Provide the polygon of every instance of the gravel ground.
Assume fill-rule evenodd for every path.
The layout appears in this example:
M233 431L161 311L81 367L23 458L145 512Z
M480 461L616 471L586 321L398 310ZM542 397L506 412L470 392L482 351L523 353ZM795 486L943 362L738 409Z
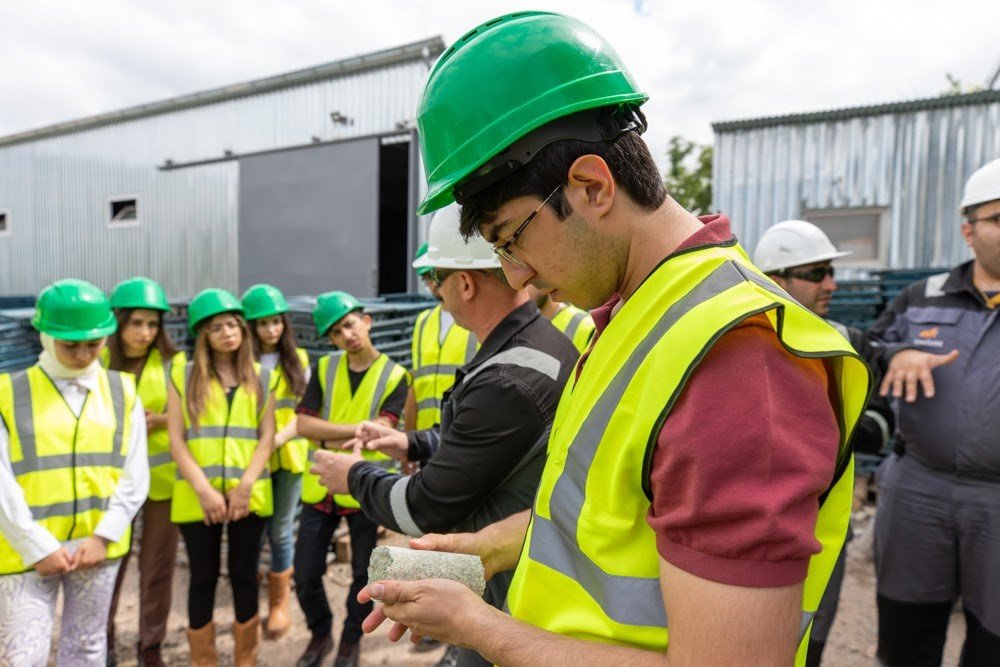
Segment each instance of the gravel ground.
M856 537L849 547L848 565L839 610L826 650L824 664L839 667L868 667L873 666L876 642L875 582L871 556L871 519L873 508L865 507L855 514ZM385 628L362 640L361 665L434 665L444 650L439 649L426 653L416 653L407 640L396 644L390 642ZM168 665L187 664L186 619L185 603L188 578L187 564L182 562L175 578L173 605L163 654ZM121 666L135 665L134 645L137 639L137 570L132 566L127 576L118 615L117 657ZM277 666L293 665L308 641L309 634L297 602L292 600L293 630L281 640L263 642L260 657L260 664ZM224 579L219 585L216 622L221 665L231 665L232 646L231 623L231 593ZM329 569L326 579L326 589L335 614L334 627L335 636L339 635L344 617L344 605L350 574L348 565L335 563ZM959 611L953 616L943 665L957 666L964 630L964 621ZM406 539L390 532L379 543L403 545ZM267 584L261 587L261 611L266 614ZM330 657L324 664L333 664Z

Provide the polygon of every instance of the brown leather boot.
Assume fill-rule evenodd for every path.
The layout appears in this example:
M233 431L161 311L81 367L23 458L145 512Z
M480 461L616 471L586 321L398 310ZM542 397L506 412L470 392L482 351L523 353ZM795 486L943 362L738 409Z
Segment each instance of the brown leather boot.
M235 667L255 667L260 638L260 627L259 616L256 615L244 623L234 622L233 627L233 633L235 645L234 660Z
M213 621L198 629L188 628L187 632L190 648L191 667L218 667L218 657L215 642L215 629Z
M293 569L289 567L286 571L278 573L268 572L269 596L269 614L265 626L265 636L269 639L278 639L287 633L291 627L291 620L289 611L290 588Z

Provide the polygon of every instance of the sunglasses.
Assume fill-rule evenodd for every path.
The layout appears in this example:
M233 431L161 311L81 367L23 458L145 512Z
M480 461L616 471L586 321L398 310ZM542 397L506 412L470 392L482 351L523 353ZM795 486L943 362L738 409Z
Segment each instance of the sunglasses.
M794 270L786 269L777 273L777 275L787 278L793 278L815 283L820 283L828 276L832 278L835 276L835 270L833 266L824 266L801 270Z

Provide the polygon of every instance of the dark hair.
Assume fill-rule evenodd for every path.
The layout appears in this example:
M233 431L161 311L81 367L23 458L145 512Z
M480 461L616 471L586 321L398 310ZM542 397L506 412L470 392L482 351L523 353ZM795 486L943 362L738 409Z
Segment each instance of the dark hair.
M975 217L976 211L980 208L982 204L976 204L968 206L962 212L967 222L971 223L971 222Z
M543 200L558 184L566 182L568 169L577 158L586 155L595 155L604 160L617 186L644 210L654 211L662 205L667 195L663 182L647 145L635 131L629 131L612 140L595 142L566 139L554 142L544 147L528 164L497 184L466 198L461 208L460 231L466 240L477 233L481 225L492 222L501 206L512 199L524 196L534 196ZM548 202L561 221L572 212L560 190Z
M305 371L297 354L296 350L294 329L286 312L280 314L283 326L282 334L277 344L277 348L279 363L289 383L292 393L299 398L304 395L306 387ZM256 329L256 321L249 322L255 357L259 360L261 353L260 341Z
M121 332L126 326L132 314L137 308L121 308L114 311L119 328L108 338L109 362L109 370L128 370L128 363L121 340ZM177 349L163 327L163 313L159 311L153 311L159 314L159 323L156 336L151 346L159 350L161 356L165 361L170 359L176 354Z

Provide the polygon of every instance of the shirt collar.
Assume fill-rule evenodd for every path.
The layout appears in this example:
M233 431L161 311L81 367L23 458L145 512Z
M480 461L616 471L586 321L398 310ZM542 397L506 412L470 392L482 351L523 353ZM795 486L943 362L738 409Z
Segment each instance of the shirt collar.
M466 369L471 369L495 355L505 347L513 337L541 315L539 308L534 301L530 300L511 311L490 333L471 362L467 364Z
M97 372L76 378L68 379L58 378L54 378L53 381L58 389L62 392L70 385L77 385L82 387L87 390L96 392L99 388L99 381Z

